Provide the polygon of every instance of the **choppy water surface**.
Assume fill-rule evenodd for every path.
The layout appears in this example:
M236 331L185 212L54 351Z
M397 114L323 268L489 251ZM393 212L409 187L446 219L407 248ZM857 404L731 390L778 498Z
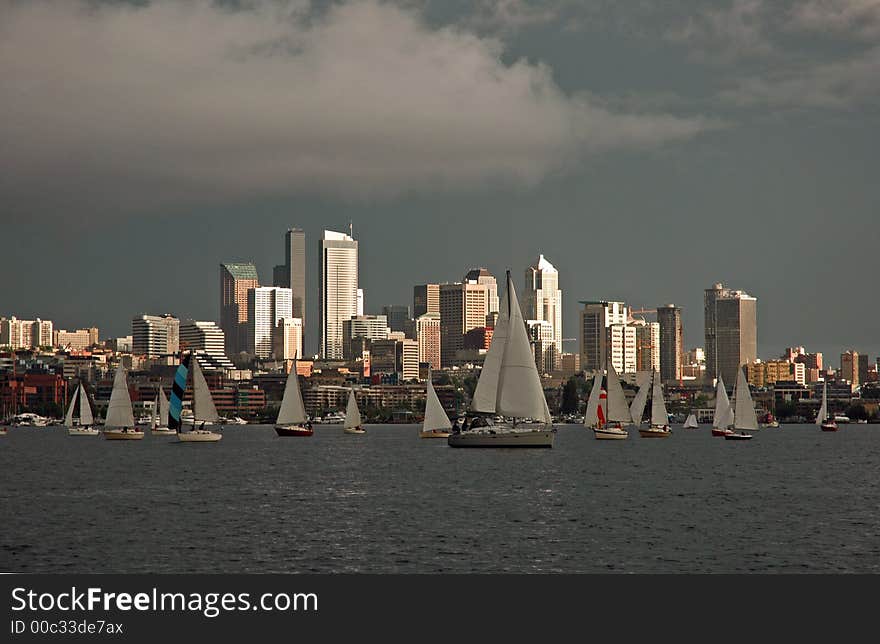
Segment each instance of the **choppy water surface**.
M442 439L419 439L416 426L370 426L365 436L344 435L339 425L317 427L313 438L278 438L269 426L228 427L220 444L176 445L173 437L149 437L137 443L67 436L63 428L37 429L14 428L0 440L0 518L0 570L30 572L817 572L821 571L880 572L880 425L846 425L839 433L822 433L812 425L763 430L749 443L712 438L708 428L675 431L671 438L597 441L579 426L561 426L553 450L454 450Z

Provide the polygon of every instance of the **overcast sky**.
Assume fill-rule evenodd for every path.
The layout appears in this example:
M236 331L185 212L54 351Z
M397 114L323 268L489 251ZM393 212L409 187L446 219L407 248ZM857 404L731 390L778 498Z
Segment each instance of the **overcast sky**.
M880 350L877 253L880 248L880 0L686 0L659 2L481 0L158 2L0 1L0 262L0 315L52 318L61 329L96 324L105 336L129 334L133 314L171 312L183 318L219 319L219 262L252 259L266 285L283 257L283 231L295 225L307 231L310 349L317 345L317 241L322 228L345 230L351 220L361 247L360 275L368 313L392 303L410 304L414 283L459 280L471 266L484 265L499 277L509 268L521 286L525 269L541 252L558 267L564 296L564 336L575 338L579 299L621 299L643 308L674 302L683 307L687 347L703 345L702 294L716 280L758 297L759 355L771 359L793 344L825 352L831 364L849 346L875 357Z

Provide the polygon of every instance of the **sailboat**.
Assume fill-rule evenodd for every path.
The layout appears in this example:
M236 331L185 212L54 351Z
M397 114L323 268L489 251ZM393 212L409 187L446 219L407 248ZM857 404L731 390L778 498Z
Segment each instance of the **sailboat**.
M350 390L343 427L346 434L365 434L366 432L362 425L362 421L353 390Z
M588 429L594 429L604 424L604 414L601 403L606 397L604 390L602 388L602 379L603 377L601 373L594 374L593 383L585 412L583 424Z
M730 428L734 421L733 414L723 381L719 374L716 390L716 399L713 423L712 436L723 437L733 432Z
M683 426L684 429L699 429L699 424L695 415L696 414L691 413L688 416Z
M672 434L668 422L668 414L663 396L662 388L662 384L659 372L654 371L652 378L653 382L652 391L651 424L646 428L639 428L640 437L657 438L665 438Z
M420 438L449 438L452 426L447 414L443 408L434 389L430 372L427 379L427 393L425 415L422 428L420 434Z
M639 389L630 406L630 413L634 425L638 428L641 424L651 384L651 378L649 372L647 379L640 385Z
M735 431L725 435L725 440L747 440L752 438L752 434L746 432L758 430L758 420L743 369L738 369L737 380L735 390L735 410L733 427Z
M827 396L827 382L823 382L823 390L822 403L816 418L815 423L820 426L822 431L835 432L839 430L839 426L834 417L829 415L828 411Z
M68 429L68 435L73 436L95 436L100 433L98 429L92 426L94 421L92 412L85 389L81 383L80 383L76 392L72 398L70 405L65 418L65 424ZM79 412L78 417L76 414L77 403L79 403Z
M176 432L168 427L169 419L169 403L161 386L158 389L151 417L151 434L156 435L174 435Z
M204 423L215 423L219 418L207 385L196 357L191 353L182 359L174 378L169 413L169 428L177 431L178 442L191 443L213 443L222 439L222 434L204 429ZM181 420L182 404L190 363L192 367L193 391L193 413L191 430L184 432L184 425ZM200 428L195 425L202 420Z
M595 439L606 440L626 440L629 435L625 427L633 421L630 410L626 403L625 396L617 374L613 366L608 364L606 410L604 414L604 422L600 422L593 430ZM601 375L597 375L597 380L601 380Z
M106 440L139 440L144 438L144 432L136 428L133 414L131 401L124 367L120 364L117 368L114 378L113 386L102 433Z
M295 360L294 364L288 376L279 413L274 427L277 435L282 437L293 436L313 436L313 428L306 415L300 389Z
M476 387L470 411L461 429L455 428L447 440L450 447L552 447L555 434L551 417L526 331L525 324L509 271L506 276L507 289L501 307L490 347ZM496 415L513 420L494 421Z

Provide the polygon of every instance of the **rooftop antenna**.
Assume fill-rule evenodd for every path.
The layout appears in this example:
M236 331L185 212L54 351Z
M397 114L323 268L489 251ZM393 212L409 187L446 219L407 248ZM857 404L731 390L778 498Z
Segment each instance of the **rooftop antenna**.
M350 232L350 236L353 240L353 222L354 221L350 220L350 226L349 224Z

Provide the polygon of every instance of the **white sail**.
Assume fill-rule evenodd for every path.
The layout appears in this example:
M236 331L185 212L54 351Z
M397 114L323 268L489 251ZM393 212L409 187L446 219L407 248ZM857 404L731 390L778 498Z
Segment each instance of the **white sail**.
M699 426L698 422L694 414L690 414L687 418L683 426L684 428L693 429L698 428Z
M632 423L632 418L628 405L627 407L625 396L617 374L612 364L609 363L608 367L607 406L607 420L620 422L626 424Z
M350 394L347 405L344 423L344 429L351 429L360 426L362 423L361 417L353 390L350 390Z
M508 303L509 291L502 296L499 313L489 349L486 355L474 394L471 409L480 413L495 414L496 410L502 362L507 339L509 323L509 308Z
M451 429L451 423L446 412L445 412L434 389L430 376L427 381L427 396L425 413L423 425L423 431L440 430L447 430Z
M668 423L668 414L663 396L662 384L659 372L655 371L653 377L651 423L654 426L666 426Z
M201 421L206 421L213 422L218 420L219 418L207 384L197 359L195 355L192 356L193 378L193 414L194 422Z
M820 409L815 420L815 425L822 425L822 424L828 416L827 393L827 383L823 383L823 390L822 401Z
M82 384L79 385L80 408L80 425L89 426L93 424L94 420L91 408L89 403L87 394Z
M119 365L115 373L112 391L105 420L105 428L131 428L135 426L130 396L124 367Z
M164 393L162 387L159 387L158 395L159 399L159 416L158 421L160 426L164 427L168 427L170 406L167 398Z
M758 422L753 401L750 394L748 383L745 376L744 371L740 368L738 371L736 388L735 415L734 427L737 429L752 430L758 430Z
M586 409L584 420L584 425L588 427L598 427L599 424L598 411L600 400L602 384L602 374L598 371L594 376L593 384Z
M281 425L296 424L302 424L308 421L305 411L300 389L295 363L288 376L278 417L276 422Z
M65 426L69 427L73 427L73 423L74 413L77 401L79 397L79 390L77 389L71 399L69 407L65 417Z
M725 429L733 424L733 414L722 378L719 375L716 391L716 399L715 410L713 418L713 428L720 429Z
M636 376L648 376L643 381L630 407L630 411L633 423L638 426L641 423L647 401L648 393L651 381L651 376L650 372L641 372Z
M159 403L159 395L157 391L152 410L150 424L151 430L155 430L158 425L159 413L158 409Z

